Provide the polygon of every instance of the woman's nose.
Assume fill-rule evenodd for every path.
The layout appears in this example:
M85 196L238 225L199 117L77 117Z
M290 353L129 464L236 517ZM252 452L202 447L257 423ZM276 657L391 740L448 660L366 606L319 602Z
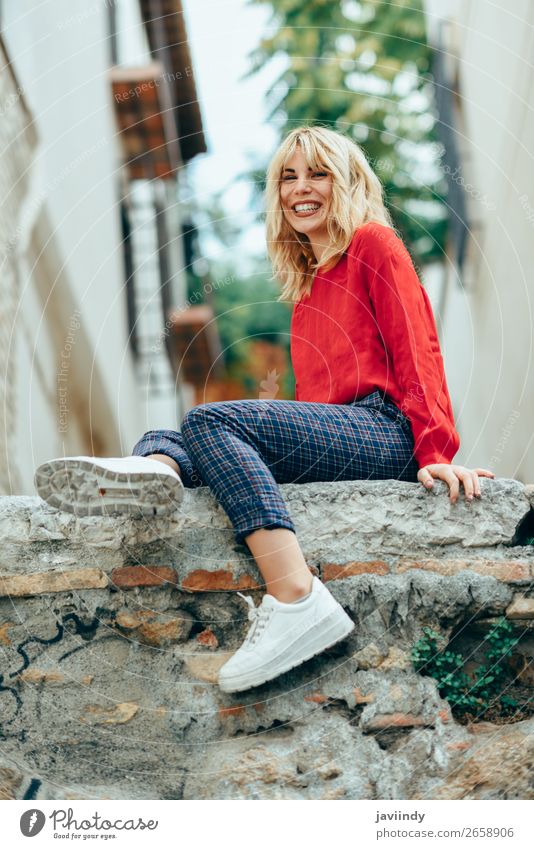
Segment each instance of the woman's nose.
M294 191L299 192L303 192L307 193L311 189L308 177L300 177L295 180L294 185Z

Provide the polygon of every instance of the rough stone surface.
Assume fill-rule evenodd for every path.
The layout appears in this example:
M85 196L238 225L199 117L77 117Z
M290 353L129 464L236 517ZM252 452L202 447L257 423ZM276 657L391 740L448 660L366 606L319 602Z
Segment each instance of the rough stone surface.
M513 619L534 619L534 598L530 598L518 596L515 596L512 602L506 610L506 617Z
M484 723L485 727L480 729L481 733L470 735L475 738L467 749L467 754L451 773L449 783L436 788L435 795L436 799L532 799L533 795L532 783L534 752L534 719L507 726L495 726L490 723Z
M351 481L281 486L309 565L342 565L381 560L389 566L402 554L414 558L442 556L460 559L472 558L515 559L516 549L508 547L518 526L531 507L524 485L510 479L481 480L482 498L469 504L462 500L450 505L445 484L438 480L430 492L420 485L393 481ZM18 574L72 566L95 567L110 571L119 566L164 566L176 568L180 583L197 572L231 572L235 583L244 576L251 579L244 588L261 583L259 574L251 564L246 547L236 544L233 530L227 516L207 488L186 491L182 505L172 518L155 520L101 517L78 518L55 510L36 497L1 498L0 505L0 537L3 543L2 558L3 572ZM215 586L198 589L219 589Z
M258 604L262 594L260 577L245 547L236 545L229 521L206 490L187 491L182 511L169 520L78 519L55 511L35 498L0 498L0 582L5 594L0 599L0 798L85 799L117 798L210 799L365 799L532 798L531 772L534 719L507 726L458 724L432 679L416 674L410 661L412 645L429 625L446 638L468 626L474 635L505 614L522 640L512 659L524 684L531 681L533 548L518 542L517 529L531 507L523 486L513 480L483 481L482 501L449 505L444 484L428 494L420 486L393 481L282 486L310 568L320 575L357 625L354 633L343 643L271 683L232 697L217 689L217 671L240 644L248 628L247 607L234 590L248 592Z

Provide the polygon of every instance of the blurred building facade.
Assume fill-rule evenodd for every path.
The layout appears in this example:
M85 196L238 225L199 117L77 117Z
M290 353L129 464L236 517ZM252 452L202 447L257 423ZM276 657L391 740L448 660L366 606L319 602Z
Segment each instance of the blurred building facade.
M441 162L448 183L451 224L446 269L446 294L441 303L441 329L447 376L462 442L457 461L467 465L489 467L500 477L514 477L526 482L534 481L533 421L534 415L533 329L534 325L534 278L532 274L532 246L534 242L534 47L534 5L528 0L518 0L512 7L503 0L489 3L484 0L425 0L428 39L434 50L434 74L441 141L445 151Z
M105 0L89 5L79 0L46 0L36 6L29 0L4 0L0 5L0 109L2 138L0 244L1 255L0 380L0 493L33 493L33 471L38 462L65 454L127 454L144 431L156 427L177 427L184 412L194 404L195 389L183 379L175 346L175 316L181 317L180 335L202 336L203 327L188 325L186 219L179 202L181 177L188 162L206 147L180 0Z

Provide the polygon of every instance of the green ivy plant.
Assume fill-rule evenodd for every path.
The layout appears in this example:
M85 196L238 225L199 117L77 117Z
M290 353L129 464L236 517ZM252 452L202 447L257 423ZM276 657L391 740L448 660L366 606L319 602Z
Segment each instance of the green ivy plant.
M461 654L445 649L440 648L441 636L430 628L423 628L424 636L418 640L412 648L411 657L412 663L416 671L434 678L438 685L440 695L449 701L453 709L460 713L470 712L480 715L486 712L490 706L499 705L502 713L507 713L517 708L517 701L503 693L507 676L506 661L519 639L512 637L513 627L505 618L501 618L491 629L485 639L485 662L478 667L472 677L466 674L464 670L465 661Z

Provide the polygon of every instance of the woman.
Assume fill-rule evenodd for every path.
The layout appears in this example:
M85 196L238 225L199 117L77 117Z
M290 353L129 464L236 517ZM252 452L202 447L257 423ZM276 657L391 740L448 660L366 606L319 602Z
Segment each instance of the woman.
M296 400L245 400L198 405L185 416L181 431L148 431L125 458L63 458L47 462L36 471L37 492L52 505L81 515L123 514L162 515L176 509L185 487L208 486L231 518L237 541L247 545L264 579L267 592L258 608L247 598L252 624L243 645L220 670L219 685L225 692L238 692L268 681L345 638L355 626L324 585L310 574L281 494L278 483L388 478L418 482L430 489L435 478L448 482L451 503L458 499L460 481L468 500L481 495L479 476L494 477L493 472L451 464L459 446L430 302L383 204L382 187L360 148L345 136L323 127L301 127L289 133L272 159L267 176L267 241L275 274L283 284L281 299L295 302L291 330L291 351L296 380Z

